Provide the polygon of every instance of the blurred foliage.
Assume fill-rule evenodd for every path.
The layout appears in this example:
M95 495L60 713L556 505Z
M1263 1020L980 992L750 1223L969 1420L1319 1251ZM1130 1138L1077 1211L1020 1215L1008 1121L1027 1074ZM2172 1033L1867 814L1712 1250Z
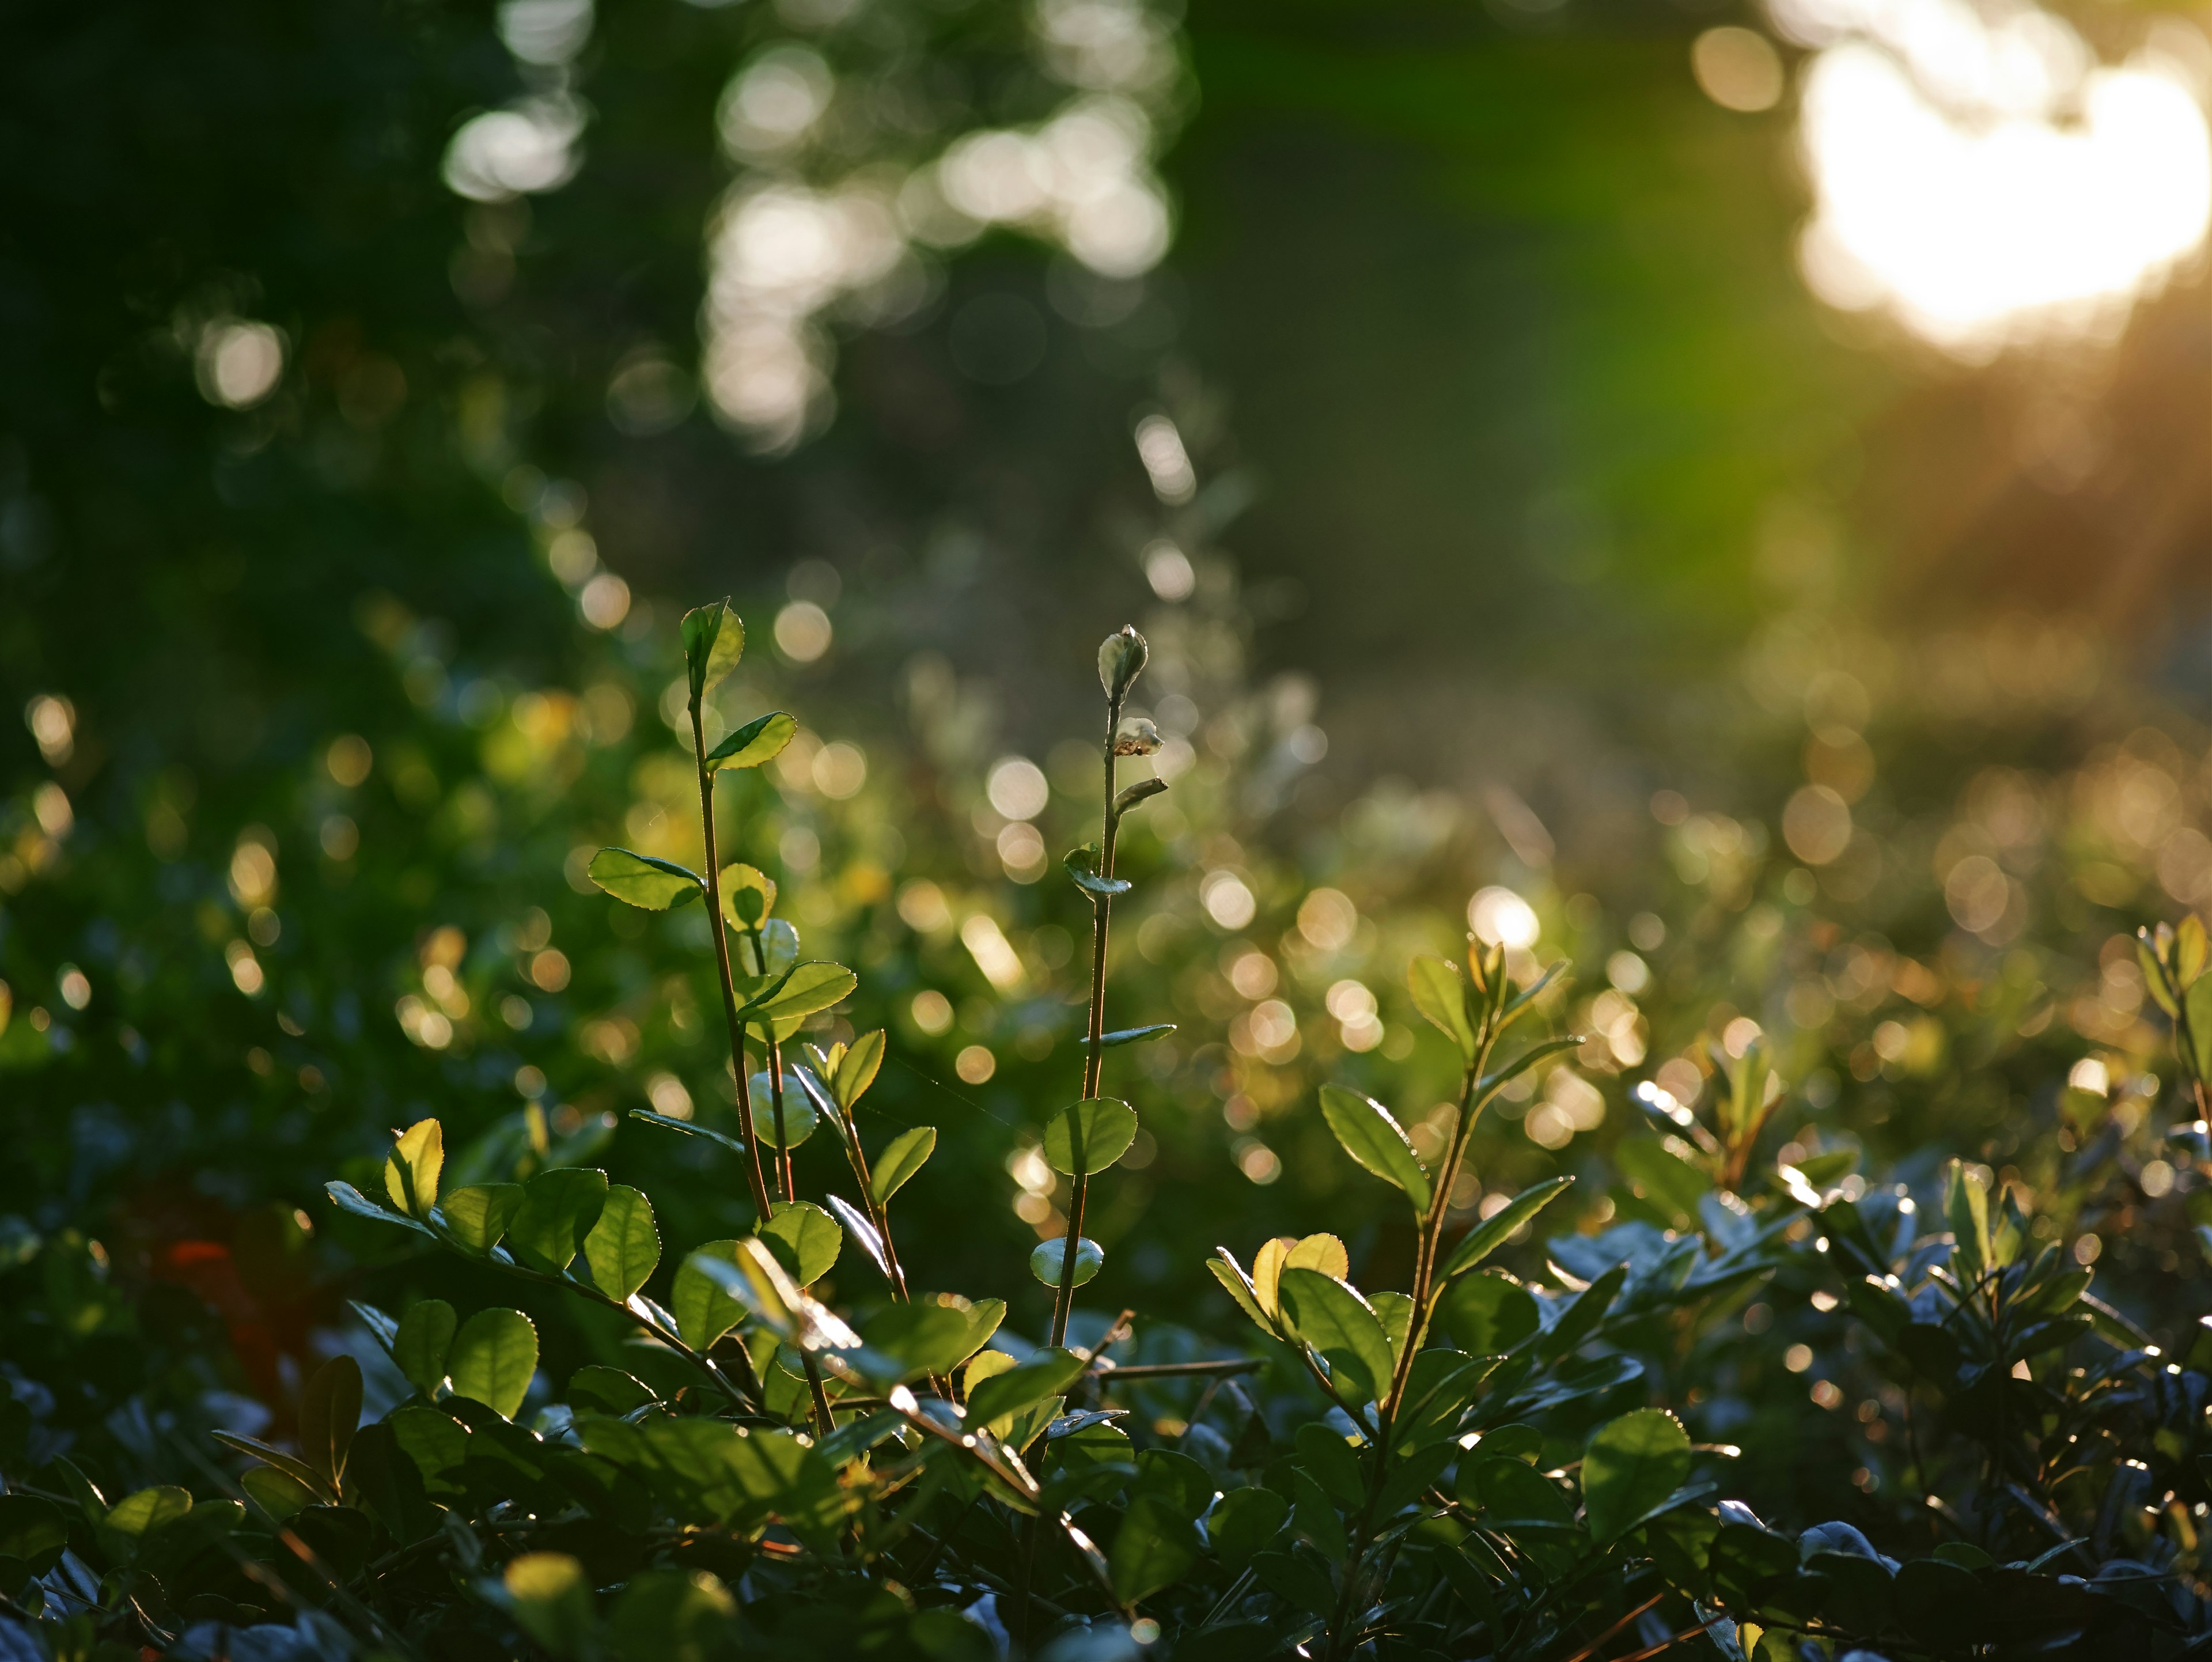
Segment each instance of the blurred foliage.
M331 1354L378 1355L346 1305L517 1300L540 1336L532 1411L612 1342L562 1297L435 1260L333 1208L333 1173L380 1194L392 1134L435 1117L457 1171L602 1166L687 1250L754 1221L720 1153L623 1117L650 1108L732 1129L696 909L655 920L607 901L585 874L603 843L700 860L672 604L696 571L736 590L757 645L710 711L721 729L791 706L800 735L775 764L724 787L721 858L758 866L811 951L860 973L851 1002L809 1037L887 1030L890 1055L859 1117L878 1145L910 1125L939 1138L927 1177L902 1191L902 1249L918 1288L1005 1297L1008 1333L1044 1337L1050 1298L1024 1268L1065 1226L1043 1123L1074 1099L1088 906L1052 869L1094 834L1088 643L1131 617L1151 638L1144 715L1172 788L1131 822L1109 1025L1173 1020L1173 1036L1109 1060L1143 1128L1084 1232L1106 1250L1079 1299L1093 1336L1124 1307L1139 1311L1137 1355L1178 1361L1238 1342L1242 1318L1203 1265L1327 1228L1366 1286L1405 1279L1417 1239L1388 1191L1343 1158L1318 1099L1324 1082L1383 1101L1432 1161L1458 1062L1404 991L1422 953L1459 955L1467 923L1514 943L1524 978L1554 956L1576 975L1553 1014L1592 1037L1478 1126L1454 1224L1557 1174L1577 1184L1546 1217L1551 1250L1522 1236L1499 1261L1540 1287L1571 1291L1577 1239L1710 1226L1717 1178L1749 1201L1813 1191L1831 1227L1662 1338L1608 1407L1664 1403L1700 1442L1728 1442L1713 1480L1792 1529L1845 1519L1887 1552L1978 1542L1994 1556L2016 1519L1920 1503L1932 1465L1969 1489L2011 1456L1927 1418L1973 1358L1897 1361L1880 1312L1850 1326L1834 1251L1908 1291L1927 1265L1834 1208L1950 1228L1945 1160L1968 1160L2186 1382L2147 1355L2096 1364L2129 1396L2108 1453L2153 1447L2159 1493L2112 1500L2098 1562L2195 1552L2194 1423L2161 1391L2200 1396L2201 1107L2182 1097L2133 935L2212 898L2206 733L2142 687L2136 665L2064 624L1970 615L1906 632L1856 598L1826 511L1750 498L1803 481L1813 441L1679 356L1766 352L1802 333L1771 265L1708 334L1629 340L1647 301L1540 292L1612 344L1583 372L1615 412L1601 422L1634 511L1708 551L1759 513L1763 599L1722 561L1659 567L1701 621L1652 691L1629 673L1644 592L1597 581L1426 602L1424 571L1247 582L1223 544L1304 516L1340 550L1387 544L1386 518L1355 528L1298 505L1309 480L1376 475L1331 444L1291 445L1297 400L1247 393L1239 407L1175 362L1176 282L1092 285L1029 238L992 232L896 323L838 321L842 416L817 442L781 460L747 457L702 413L641 435L611 418L607 387L647 350L688 338L702 300L702 228L731 174L703 137L731 72L790 34L822 34L842 66L908 61L814 24L740 9L613 8L580 73L591 164L571 188L523 203L466 204L438 178L452 131L533 86L484 15L351 5L217 19L125 7L102 29L53 9L19 22L0 137L23 200L0 244L0 1470L49 1488L62 1457L113 1495L187 1483L216 1494L204 1431L295 1442L306 1384ZM1066 89L1039 83L1011 23L917 23L914 53L970 88L921 149L974 121L1036 122ZM952 339L966 303L1012 295L1048 331L1037 373L998 386L963 372ZM267 402L233 411L200 390L210 326L262 318L292 348ZM1549 141L1534 148L1592 193L1535 182L1499 150L1476 195L1517 184L1540 205L1611 228L1624 175ZM1630 1093L1648 1082L1724 1144L1747 1056L1774 1070L1782 1093L1731 1173ZM1394 656L1401 628L1496 663L1496 697L1342 679ZM1356 95L1200 32L1200 71L1225 102ZM1139 412L1167 411L1199 483L1156 490L1127 441ZM1194 1391L1139 1392L1139 1431L1159 1448L1201 1446ZM1543 63L1592 95L1558 41L1523 40L1488 67L1517 88ZM1391 326L1358 275L1328 314L1349 329ZM1529 418L1504 378L1459 389L1509 428ZM1623 49L1621 87L1705 125ZM833 1186L826 1139L796 1152L802 1193ZM1362 94L1407 127L1474 119ZM1315 329L1330 375L1368 337ZM1279 1439L1318 1401L1280 1380ZM1364 245L1394 280L1413 281L1387 241ZM1850 407L1856 368L1810 402Z

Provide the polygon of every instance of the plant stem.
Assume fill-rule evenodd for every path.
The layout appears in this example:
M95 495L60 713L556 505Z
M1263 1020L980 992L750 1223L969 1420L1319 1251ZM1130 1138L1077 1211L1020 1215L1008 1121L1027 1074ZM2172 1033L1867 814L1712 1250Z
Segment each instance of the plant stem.
M1094 893L1094 950L1081 1099L1085 1101L1097 1095L1103 1068L1103 1004L1112 896ZM1060 1274L1048 1343L1056 1347L1064 1343L1074 1292L1076 1267L1087 1201L1087 1173L1074 1173ZM1115 807L1117 776L1115 741L1121 710L1121 701L1109 697L1103 753L1103 787L1101 848L1097 876L1110 881L1113 876L1119 823Z
M701 704L695 696L690 709L702 824L704 874L711 932L715 950L747 1158L747 1178L760 1222L766 1223L771 1213L750 1107L749 1083L744 1063L744 1044L721 904L718 848L713 805L713 773L707 765Z
M763 1044L768 1056L773 1102L772 1111L777 1151L776 1160L779 1187L782 1201L787 1203L795 1198L789 1146L786 1136L783 1075L779 1043L775 1040L773 1021L763 1026Z

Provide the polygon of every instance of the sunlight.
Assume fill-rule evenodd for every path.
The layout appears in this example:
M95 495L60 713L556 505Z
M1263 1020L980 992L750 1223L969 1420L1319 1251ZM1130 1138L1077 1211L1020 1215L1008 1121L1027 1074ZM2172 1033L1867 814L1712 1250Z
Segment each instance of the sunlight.
M2185 63L2173 52L2147 49L2120 67L2103 66L2068 23L2030 5L1986 15L1960 0L1771 0L1777 27L1798 43L1818 47L1803 81L1800 135L1817 203L1798 251L1806 281L1823 301L1847 311L1887 308L1915 333L1956 356L1981 360L2012 344L2116 334L2136 300L2154 292L2203 244L2212 216L2212 141Z

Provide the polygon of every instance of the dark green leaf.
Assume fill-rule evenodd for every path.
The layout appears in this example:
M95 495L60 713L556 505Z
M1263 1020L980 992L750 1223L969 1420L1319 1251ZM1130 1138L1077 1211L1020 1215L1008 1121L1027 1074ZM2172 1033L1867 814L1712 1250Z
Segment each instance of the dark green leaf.
M1041 1243L1030 1253L1029 1263L1032 1275L1043 1285L1057 1288L1066 1272L1066 1236ZM1080 1287L1093 1278L1103 1266L1104 1254L1097 1243L1086 1238L1077 1239L1072 1284Z
M969 1355L969 1312L935 1303L892 1304L872 1317L860 1329L867 1347L902 1364L903 1378L947 1373Z
M337 1486L343 1474L348 1452L359 1425L362 1398L362 1375L357 1361L343 1353L326 1362L312 1375L302 1390L299 1415L299 1441L305 1461L333 1488Z
M1478 1102L1486 1100L1498 1089L1543 1060L1578 1049L1587 1040L1581 1035L1570 1035L1538 1043L1481 1079L1478 1083L1476 1095Z
M29 1494L0 1494L0 1559L12 1559L27 1567L31 1576L44 1576L58 1563L68 1545L68 1516L54 1502Z
M775 1111L776 1098L770 1075L763 1073L753 1075L748 1082L753 1133L763 1148L797 1148L807 1141L819 1123L820 1117L799 1079L787 1075L781 1096L782 1111L780 1134Z
M381 1206L364 1196L349 1183L334 1180L325 1184L325 1190L333 1202L343 1210L363 1217L409 1228L434 1239L434 1233L423 1223Z
M1592 1536L1601 1544L1612 1542L1642 1520L1687 1479L1691 1464L1691 1440L1679 1422L1667 1410L1650 1407L1631 1412L1604 1425L1589 1440L1581 1472L1586 1516Z
M1288 1519L1289 1501L1271 1489L1256 1486L1231 1490L1221 1496L1206 1519L1206 1531L1218 1554L1233 1568L1240 1568L1256 1553L1275 1544Z
M1108 1555L1115 1598L1132 1605L1176 1582L1197 1562L1202 1549L1194 1524L1158 1495L1140 1495L1130 1501Z
M447 1358L459 1322L453 1306L443 1300L432 1299L416 1301L403 1316L391 1348L402 1375L426 1397L431 1396L446 1376Z
M193 1502L188 1491L177 1486L158 1486L140 1489L120 1501L106 1513L96 1532L103 1548L114 1558L129 1562L149 1537L164 1527L178 1523L191 1513Z
M1068 853L1064 858L1064 868L1079 888L1095 898L1111 898L1128 892L1132 886L1127 880L1101 876L1098 872L1098 851L1094 846L1085 845Z
M658 1399L651 1389L628 1372L604 1365L590 1364L578 1369L570 1378L566 1398L574 1408L623 1415Z
M1473 1355L1496 1355L1509 1352L1538 1330L1541 1319L1534 1297L1515 1280L1499 1270L1486 1270L1462 1276L1449 1285L1439 1305L1439 1318L1458 1348Z

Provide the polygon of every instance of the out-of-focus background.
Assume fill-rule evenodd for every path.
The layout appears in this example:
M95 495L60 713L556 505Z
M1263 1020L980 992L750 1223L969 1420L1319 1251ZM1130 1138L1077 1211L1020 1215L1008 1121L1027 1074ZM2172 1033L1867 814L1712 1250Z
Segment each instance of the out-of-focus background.
M696 919L646 920L592 890L581 864L604 842L698 860L672 630L683 608L728 593L751 637L720 719L790 708L805 732L775 766L725 788L726 848L776 875L809 948L862 974L834 1030L890 1029L873 1131L939 1124L939 1166L905 1199L922 1278L1044 1312L1022 1260L1065 1222L1034 1129L1075 1088L1086 910L1058 868L1095 813L1096 642L1126 620L1146 630L1166 796L1140 812L1111 1019L1180 1025L1109 1072L1146 1129L1092 1214L1109 1266L1092 1291L1198 1334L1228 1332L1204 1252L1326 1226L1384 1282L1410 1243L1321 1129L1314 1086L1358 1082L1432 1143L1450 1064L1401 991L1407 957L1479 935L1578 972L1557 1018L1593 1038L1481 1131L1468 1211L1554 1170L1579 1173L1583 1221L1674 1215L1612 1163L1642 1079L1696 1103L1719 1059L1760 1044L1790 1093L1774 1134L1803 1150L1860 1145L1911 1179L1961 1154L2068 1216L2076 1258L2130 1264L2142 1320L2196 1261L2156 1100L2159 1038L2128 934L2212 899L2204 707L2212 680L2211 43L2196 11L1925 0L1160 4L1140 0L553 0L179 9L21 7L4 27L0 299L0 1240L7 1377L48 1441L156 1468L179 1423L282 1424L304 1359L344 1340L344 1295L403 1297L432 1272L330 1214L322 1181L372 1173L393 1127L435 1112L475 1172L584 1159L653 1188L673 1251L744 1227L735 1173L622 1113L732 1117ZM1755 1406L1774 1347L1724 1364L1699 1430L1778 1450L1758 1483L1882 1479L1838 1416ZM548 1306L549 1368L612 1341ZM820 1147L801 1152L802 1187L837 1181Z

